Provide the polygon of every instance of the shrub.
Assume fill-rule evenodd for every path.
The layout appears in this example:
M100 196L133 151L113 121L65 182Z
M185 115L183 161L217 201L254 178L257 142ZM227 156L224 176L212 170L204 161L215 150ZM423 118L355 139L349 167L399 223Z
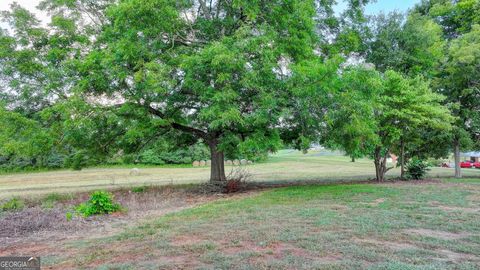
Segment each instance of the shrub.
M155 151L151 149L150 149L143 152L140 157L140 162L144 164L155 165L161 165L165 164L165 163Z
M70 168L74 170L78 170L78 171L85 167L87 164L87 159L86 152L82 150L81 150L66 158L68 159L65 159L64 167Z
M245 168L241 167L239 167L234 170L230 171L232 172L227 176L227 181L225 187L225 192L228 193L233 193L243 190L241 189L245 189L252 176L249 171Z
M0 206L1 210L6 211L16 211L21 210L23 209L25 205L23 200L17 198L13 198L11 199Z
M427 173L430 169L427 167L429 167L428 163L421 160L417 158L413 158L406 166L406 174L409 180L410 179L419 180L424 178Z
M45 167L50 168L61 168L64 166L65 160L65 155L57 154L59 153L52 152L46 159L45 163Z
M117 211L121 209L120 204L114 202L114 197L111 193L104 191L97 191L92 193L90 199L86 202L79 205L75 208L76 212L85 217L89 217L89 216L101 214L109 214Z

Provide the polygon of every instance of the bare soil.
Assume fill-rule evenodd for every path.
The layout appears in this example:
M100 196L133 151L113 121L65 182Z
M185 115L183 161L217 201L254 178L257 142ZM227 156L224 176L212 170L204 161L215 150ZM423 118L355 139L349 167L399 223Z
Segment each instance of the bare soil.
M231 195L219 194L203 194L195 190L170 187L155 188L151 187L145 192L137 193L126 190L118 190L114 192L115 198L125 209L124 211L102 216L95 216L87 218L75 217L71 220L67 220L66 213L79 203L88 200L88 193L81 193L73 199L56 204L52 209L46 209L39 205L30 206L20 211L6 213L0 217L0 256L14 255L18 256L35 254L39 256L62 253L68 249L58 249L66 244L76 240L83 242L113 235L128 228L137 226L153 218L157 218L163 215L176 212L225 197L238 197L249 196L253 191Z

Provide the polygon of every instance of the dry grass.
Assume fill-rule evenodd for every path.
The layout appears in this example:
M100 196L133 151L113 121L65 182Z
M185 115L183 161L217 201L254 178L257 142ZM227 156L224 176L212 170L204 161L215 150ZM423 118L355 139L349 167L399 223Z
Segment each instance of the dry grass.
M196 167L188 168L154 168L140 168L140 175L130 175L131 168L111 168L105 169L95 168L78 171L58 171L22 174L0 175L0 200L19 195L24 196L43 194L54 192L75 192L99 189L109 189L142 185L162 185L200 183L207 181L209 176L209 168ZM247 166L253 178L257 182L282 181L309 181L332 182L370 179L374 177L374 169L372 160L362 159L352 164L349 158L333 153L317 151L304 155L299 152L286 150L274 155L268 162ZM453 169L443 168L434 168L430 173L431 177L439 178L444 177L451 177L454 173ZM470 169L472 170L464 170L464 175L468 177L480 177L480 170ZM399 176L398 169L394 169L387 174L391 177ZM227 171L233 167L227 167Z
M193 187L170 187L142 187L141 192L133 192L129 189L121 189L113 191L115 201L119 202L125 210L109 215L84 218L76 216L71 220L67 220L66 213L73 212L73 207L89 199L89 193L84 192L73 195L69 198L54 202L50 204L44 204L48 199L36 199L32 201L27 201L27 207L21 211L17 211L0 213L0 253L9 251L4 247L20 242L40 242L45 239L52 241L70 239L81 239L101 237L120 232L119 228L136 225L138 220L144 222L150 218L181 210L221 198L224 195L214 194L202 194Z

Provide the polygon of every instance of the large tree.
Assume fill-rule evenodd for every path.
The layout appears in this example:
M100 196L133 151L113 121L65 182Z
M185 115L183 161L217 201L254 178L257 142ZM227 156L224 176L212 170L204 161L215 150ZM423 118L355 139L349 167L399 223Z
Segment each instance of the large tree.
M291 110L296 104L292 99L292 90L285 85L292 72L290 67L313 57L320 65L323 61L315 52L319 43L317 22L326 21L332 14L328 12L334 3L321 1L193 1L153 0L91 1L87 0L67 1L45 0L39 6L52 14L52 22L45 29L32 14L17 5L12 6L12 10L3 14L4 20L10 24L11 32L1 31L2 80L8 90L1 92L10 109L25 110L25 115L42 119L37 112L45 110L42 114L49 119L57 117L62 123L59 128L65 131L62 137L78 138L70 141L80 148L90 137L103 146L99 147L93 143L88 149L100 149L103 154L112 154L108 146L127 140L135 142L154 136L164 136L175 133L158 130L177 130L205 143L210 147L212 163L211 181L225 181L224 153L241 151L244 156L253 156L277 149L280 144L279 129Z
M340 17L334 11L335 1L236 1L108 0L76 0L68 1L44 0L38 7L52 15L51 23L44 28L32 13L14 4L11 11L3 13L3 20L9 24L10 31L1 31L0 56L1 80L5 87L1 94L9 110L15 110L53 129L60 143L68 144L68 149L85 150L105 157L116 153L118 149L134 151L156 136L166 136L180 132L188 134L188 139L178 141L189 143L203 142L210 147L212 158L211 181L225 181L223 158L226 153L253 157L277 149L281 142L279 130L287 130L288 138L305 148L309 141L317 139L316 128L321 127L320 116L326 111L321 106L330 75L335 75L339 62L332 56L337 53L349 54L353 49L349 48L349 36L359 39L360 31L356 25L364 20L363 7L368 1L348 0L348 7ZM334 59L323 68L327 57ZM307 85L301 84L304 77L309 81ZM320 72L307 71L311 67Z

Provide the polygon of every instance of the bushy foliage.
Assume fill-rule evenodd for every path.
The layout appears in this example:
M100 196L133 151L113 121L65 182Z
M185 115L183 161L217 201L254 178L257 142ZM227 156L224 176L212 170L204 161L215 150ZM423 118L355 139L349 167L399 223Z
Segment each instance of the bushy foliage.
M141 154L139 159L140 163L144 164L157 165L161 165L165 164L165 161L161 159L158 153L157 153L152 149L148 149Z
M198 143L188 147L180 147L175 149L171 149L170 146L167 146L162 143L155 145L151 148L146 150L141 153L138 162L142 164L156 165L171 164L189 164L196 160L208 160L210 156L210 153L207 147L203 145Z
M87 162L88 158L85 152L86 151L79 151L68 157L65 161L65 167L70 168L74 170L80 170L86 166L87 166Z
M21 210L23 209L25 205L24 201L18 198L13 198L8 201L4 203L0 206L0 209L3 211L16 211Z
M88 217L94 215L105 214L109 214L121 210L121 205L115 202L114 203L114 198L113 194L105 191L97 191L92 193L90 199L86 202L79 205L75 208L76 212L84 217Z
M63 168L65 164L66 160L66 155L54 151L50 152L47 152L39 156L30 157L26 156L16 155L4 156L0 156L0 170L9 172L14 171L25 171L41 169L54 169Z
M406 174L408 178L408 179L419 180L424 179L424 178L429 170L429 166L428 162L426 162L417 158L413 158L413 159L409 161L406 167Z
M47 168L53 169L58 168L62 168L64 165L66 157L67 156L62 154L56 153L54 152L47 156L44 166Z

